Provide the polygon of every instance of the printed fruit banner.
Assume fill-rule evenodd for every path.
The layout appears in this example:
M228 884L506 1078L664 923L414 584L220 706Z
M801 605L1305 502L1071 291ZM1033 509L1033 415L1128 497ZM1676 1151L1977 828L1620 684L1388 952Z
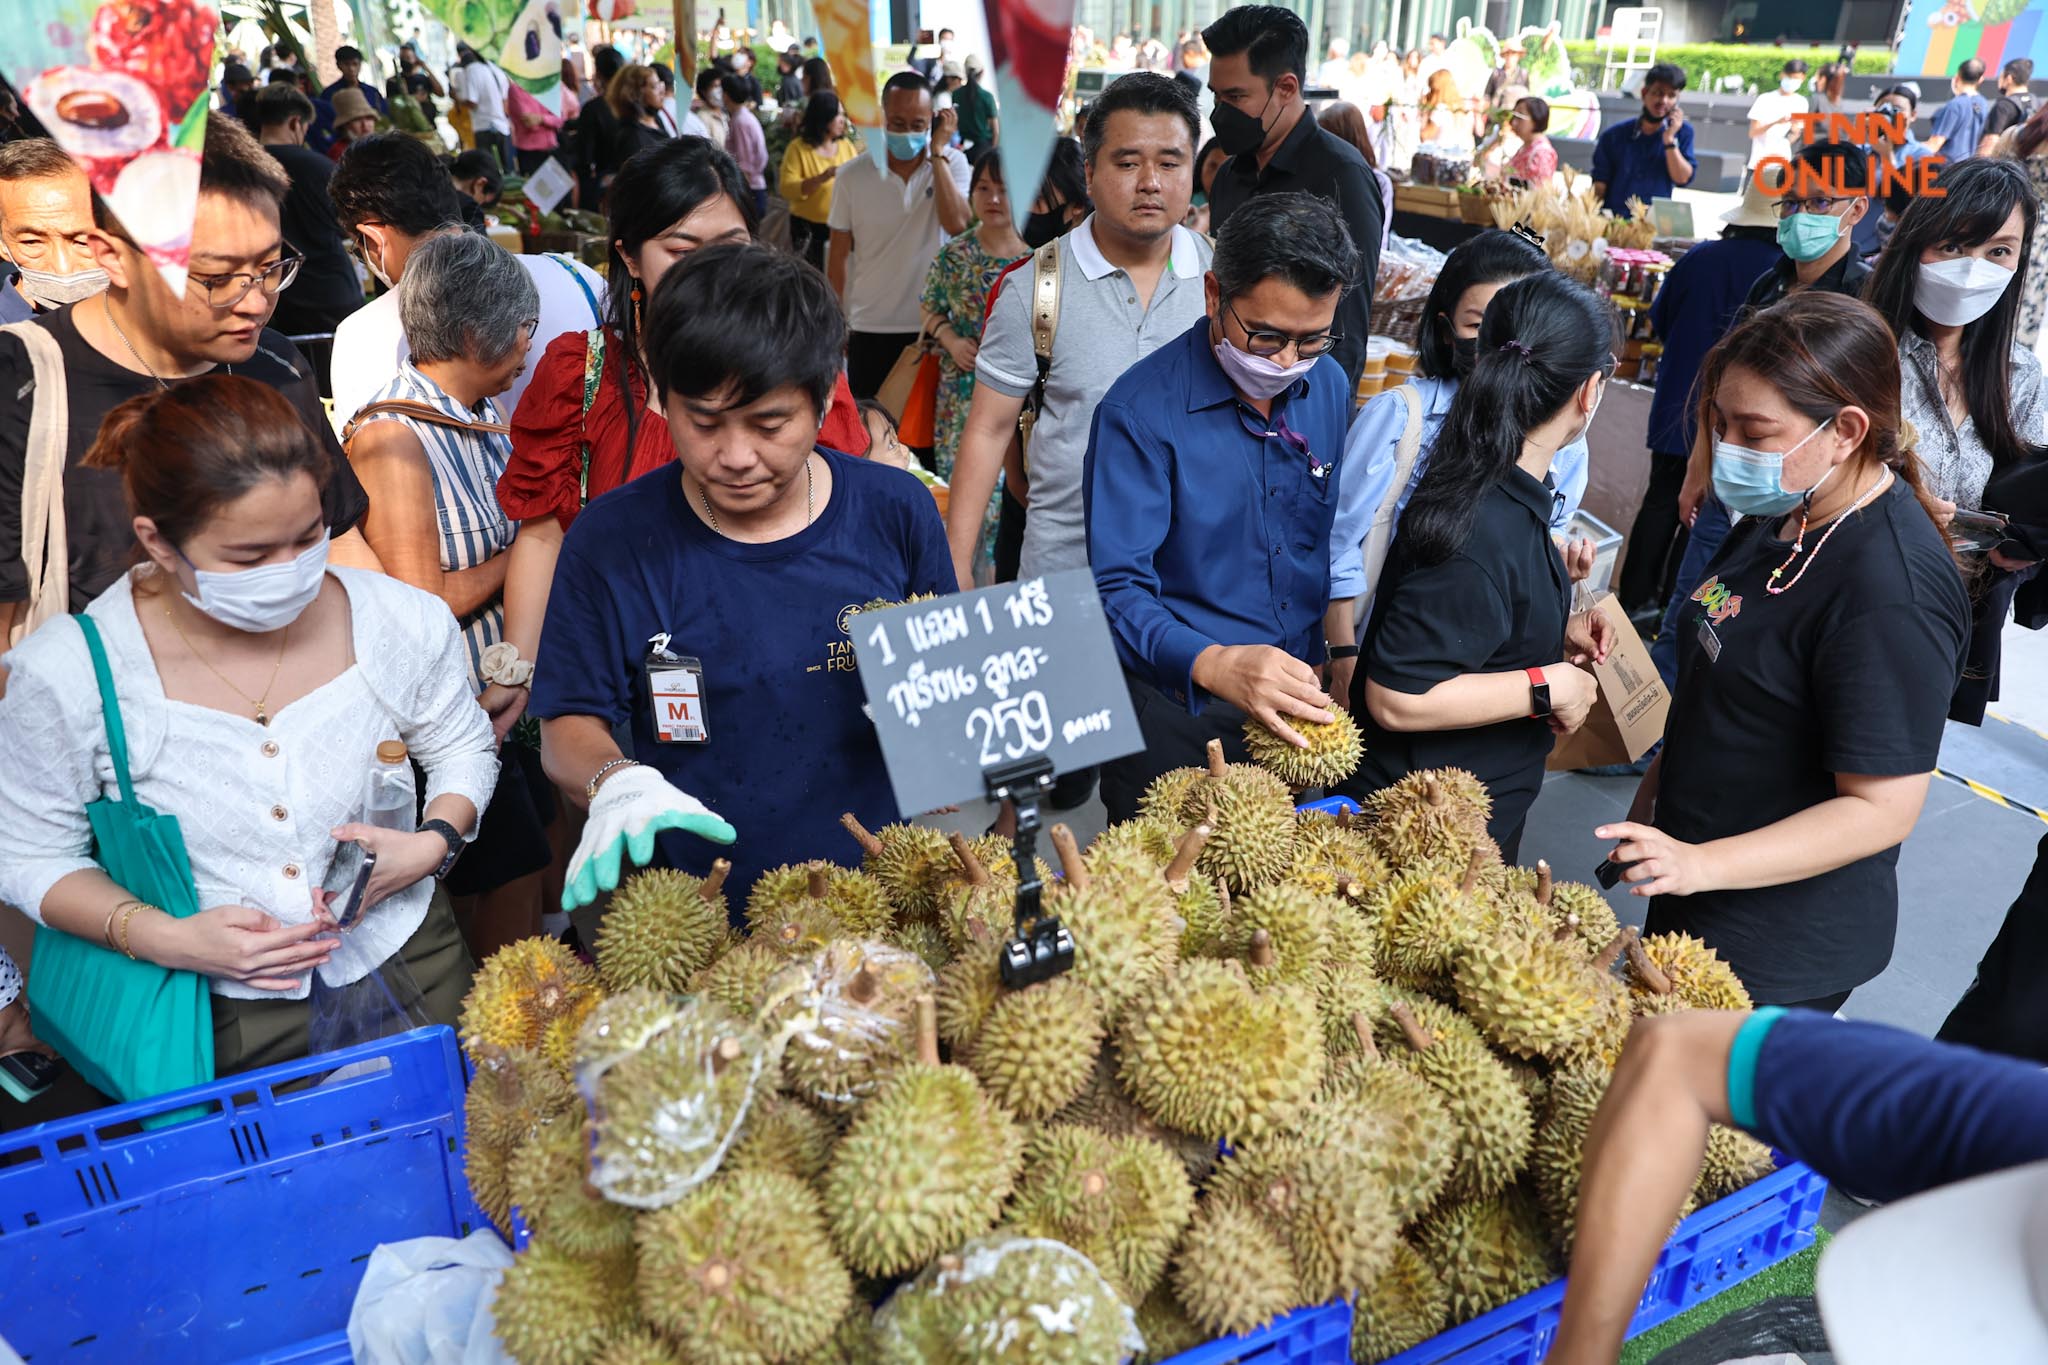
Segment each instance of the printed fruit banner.
M423 9L446 25L456 39L467 43L538 99L551 112L560 112L562 46L562 21L558 0L423 0ZM632 12L631 4L616 11L624 15Z
M56 141L77 160L132 238L160 268L182 298L209 100L208 81L219 25L214 9L186 0L9 0L6 43L0 45L0 66Z
M1001 116L1002 169L1016 225L1021 229L1029 215L1058 136L1055 119L1065 86L1076 0L985 0L984 8Z
M884 122L879 102L869 0L814 0L813 10L820 33L822 51L831 69L847 121L858 128L880 129ZM868 140L877 149L884 144L879 136Z
M2018 58L2030 58L2038 69L2048 66L2048 0L1911 0L1902 25L1893 70L1900 75L1952 77L1963 62L1974 58L1984 63L1986 74L1983 92L1988 100L1996 76L2006 62Z

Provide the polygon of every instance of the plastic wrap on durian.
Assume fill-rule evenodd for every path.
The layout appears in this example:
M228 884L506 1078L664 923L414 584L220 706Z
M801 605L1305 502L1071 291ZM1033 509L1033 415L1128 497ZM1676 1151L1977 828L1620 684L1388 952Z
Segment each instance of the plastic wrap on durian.
M590 1181L607 1199L647 1210L670 1205L714 1174L738 1134L757 1089L773 1083L773 1047L757 1029L737 1019L709 997L676 997L638 987L603 1001L586 1021L577 1041L575 1075L590 1112L594 1134Z
M936 991L936 977L922 959L907 949L872 940L837 939L830 942L809 961L808 977L794 990L787 975L780 973L770 985L781 998L765 1003L762 1024L783 1049L783 1083L786 1090L832 1111L845 1112L857 1106L884 1077L915 1057L914 1015L916 998Z
M875 1314L874 1329L879 1358L886 1365L964 1365L1015 1361L1083 1365L1105 1365L1129 1360L1146 1348L1133 1314L1086 1255L1056 1240L991 1234L936 1259L913 1280L901 1286Z

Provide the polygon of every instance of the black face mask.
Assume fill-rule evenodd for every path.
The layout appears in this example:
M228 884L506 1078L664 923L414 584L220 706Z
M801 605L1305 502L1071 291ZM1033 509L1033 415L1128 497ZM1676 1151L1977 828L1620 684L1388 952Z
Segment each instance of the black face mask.
M1219 145L1228 155L1235 156L1253 152L1261 146L1268 132L1262 123L1264 108L1258 116L1251 115L1219 99L1211 112L1210 119ZM1271 98L1270 94L1266 105L1270 107Z
M1451 340L1453 370L1461 378L1468 378L1475 367L1478 343L1477 337L1463 337L1453 336Z
M1034 250L1047 244L1063 234L1066 228L1064 207L1045 212L1036 212L1029 214L1021 234L1026 244Z

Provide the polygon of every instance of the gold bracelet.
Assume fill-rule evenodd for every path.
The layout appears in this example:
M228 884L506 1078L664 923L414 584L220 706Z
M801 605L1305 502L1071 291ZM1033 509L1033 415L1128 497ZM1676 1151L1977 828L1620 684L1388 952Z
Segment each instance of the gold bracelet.
M135 960L135 955L129 945L129 922L138 911L158 908L137 900L126 903L118 928L119 950L131 961Z
M109 951L118 951L114 936L114 921L123 909L131 905L142 904L137 898L130 898L117 902L110 911L103 926L103 940Z

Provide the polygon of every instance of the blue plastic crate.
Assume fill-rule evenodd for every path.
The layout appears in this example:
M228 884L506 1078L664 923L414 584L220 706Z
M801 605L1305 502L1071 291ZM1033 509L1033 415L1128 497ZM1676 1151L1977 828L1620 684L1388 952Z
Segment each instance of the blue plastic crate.
M488 1223L469 1198L460 1163L464 1073L453 1030L441 1027L222 1079L214 1083L0 1136L0 1332L34 1364L222 1365L226 1362L347 1362L344 1329L368 1256L379 1243L430 1235L461 1236ZM210 1108L206 1116L152 1131L115 1135L143 1118L196 1104ZM365 1073L285 1094L279 1088L354 1064Z
M1210 1342L1169 1359L1167 1365L1348 1365L1353 1312L1349 1302L1341 1302L1300 1309L1281 1315L1265 1328Z
M1361 808L1358 803L1345 796L1332 796L1300 804L1297 808L1300 811L1322 812L1334 816L1347 813L1357 813Z
M1812 1245L1828 1182L1817 1173L1796 1161L1683 1220L1659 1256L1627 1332L1631 1339ZM1389 1359L1386 1365L1540 1365L1555 1336L1566 1283L1561 1279Z

